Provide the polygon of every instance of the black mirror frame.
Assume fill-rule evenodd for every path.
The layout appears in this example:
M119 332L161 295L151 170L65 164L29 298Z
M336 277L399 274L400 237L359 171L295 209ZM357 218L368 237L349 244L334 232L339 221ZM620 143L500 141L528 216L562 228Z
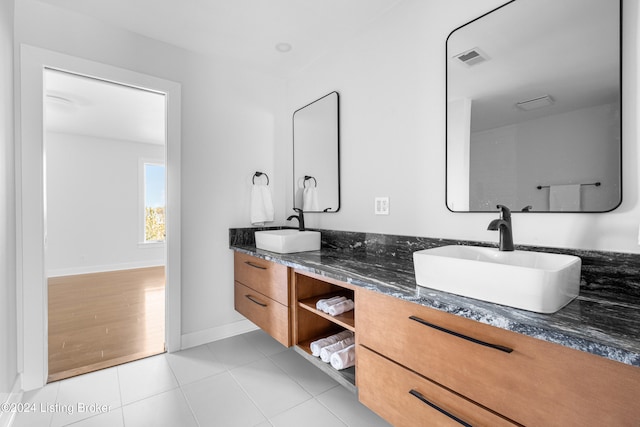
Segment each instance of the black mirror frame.
M619 161L620 195L618 203L610 209L602 211L532 211L525 209L521 211L511 211L515 213L521 212L526 213L579 213L592 214L612 212L622 204L624 193L623 164L623 152L624 148L622 135L624 122L623 119L623 100L624 96L623 81L623 0L618 0L619 6L619 29L618 33L619 53L619 71L618 76L620 91L619 107L620 109L620 127L619 132L620 146ZM448 104L448 74L449 66L447 46L450 38L455 32L481 19L486 16L510 5L519 0L510 0L507 2L489 11L454 29L446 36L444 53L445 65L445 94L444 98L445 112L445 196L444 200L447 210L453 213L487 213L492 211L484 211L472 210L462 211L452 210L448 203L449 184L448 181L448 162L449 158L448 141L448 121L449 117Z
M341 204L341 181L340 164L341 166L340 157L341 128L340 107L340 95L338 91L333 91L295 110L292 116L292 164L294 172L295 170L295 115L301 110L325 98L334 94L336 95L337 133L337 183L338 184L337 188L338 204L336 210L331 210L328 208L322 211L303 211L306 213L336 213L340 210ZM296 208L295 203L297 183L295 181L295 175L294 173L293 192L293 207ZM316 178L308 177L312 179Z

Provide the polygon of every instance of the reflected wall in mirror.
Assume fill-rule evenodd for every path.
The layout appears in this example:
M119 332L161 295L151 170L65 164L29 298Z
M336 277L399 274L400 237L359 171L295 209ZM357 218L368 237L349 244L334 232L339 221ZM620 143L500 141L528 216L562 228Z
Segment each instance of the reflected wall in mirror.
M551 212L605 212L615 209L621 202L621 0L514 0L453 31L447 39L447 177L446 204L451 211L463 212L496 211L496 204L503 204L515 211Z
M306 212L337 212L340 207L339 162L339 94L334 91L311 103L293 112L293 149L294 157L293 162L294 208L299 208Z

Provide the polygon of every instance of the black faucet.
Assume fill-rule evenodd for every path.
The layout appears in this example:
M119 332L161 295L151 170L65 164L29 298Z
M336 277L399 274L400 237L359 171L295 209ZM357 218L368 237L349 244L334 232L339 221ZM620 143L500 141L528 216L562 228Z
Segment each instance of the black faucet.
M497 205L497 208L501 210L501 214L500 219L496 219L491 221L487 229L490 230L499 230L499 251L514 251L514 247L512 234L511 213L508 207L501 205Z
M294 218L298 220L299 226L299 231L305 231L305 227L304 220L303 210L298 208L294 208L293 207L294 211L298 212L298 215L292 215L287 218L287 221L294 219Z

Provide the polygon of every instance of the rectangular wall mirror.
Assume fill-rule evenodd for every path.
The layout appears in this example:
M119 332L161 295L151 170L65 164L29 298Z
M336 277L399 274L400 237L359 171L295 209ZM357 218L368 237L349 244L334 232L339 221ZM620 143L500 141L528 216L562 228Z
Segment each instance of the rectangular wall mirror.
M547 212L606 212L615 209L621 202L621 0L514 0L454 30L446 41L447 80L446 89L447 174L446 205L453 212L472 212L495 211L497 204L506 205L514 211Z
M298 208L306 212L336 212L340 209L339 156L339 94L334 91L293 112L293 164L294 208Z

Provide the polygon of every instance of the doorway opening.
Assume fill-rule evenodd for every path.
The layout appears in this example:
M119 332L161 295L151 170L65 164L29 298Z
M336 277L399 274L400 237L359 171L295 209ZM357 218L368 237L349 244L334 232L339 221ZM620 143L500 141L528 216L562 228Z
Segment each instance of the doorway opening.
M51 68L44 68L44 130L45 268L48 296L48 382L59 380L165 352L166 216L166 94Z

